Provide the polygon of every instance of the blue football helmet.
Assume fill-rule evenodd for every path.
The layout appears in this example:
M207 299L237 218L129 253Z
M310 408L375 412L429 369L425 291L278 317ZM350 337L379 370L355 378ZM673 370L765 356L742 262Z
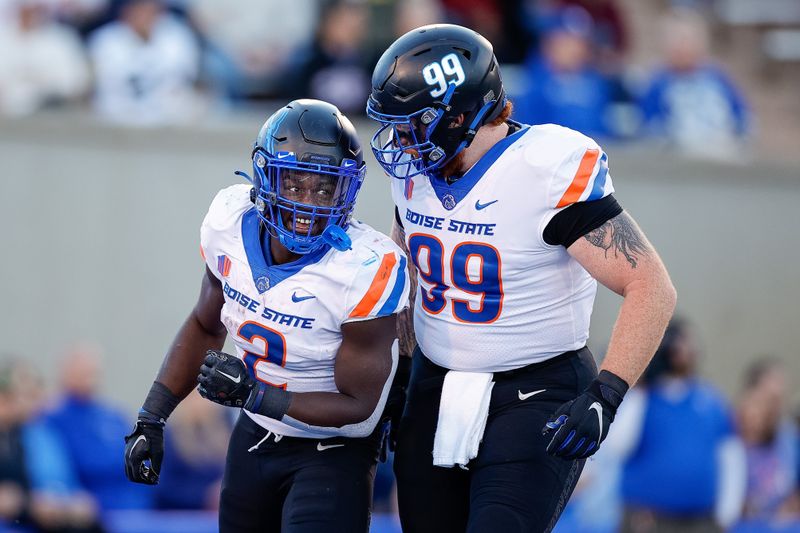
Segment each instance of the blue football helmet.
M471 29L451 24L437 24L418 28L400 37L382 55L373 72L371 93L367 105L367 115L381 124L371 141L371 147L377 160L389 175L401 179L420 174L433 175L471 143L478 129L496 118L504 110L506 98L498 64L491 43Z
M252 155L254 176L251 180L254 186L251 195L260 218L272 237L277 238L289 250L298 254L309 254L327 243L338 249L348 249L350 243L345 231L350 221L357 196L367 171L354 125L333 105L319 100L301 99L292 102L272 115L260 129Z

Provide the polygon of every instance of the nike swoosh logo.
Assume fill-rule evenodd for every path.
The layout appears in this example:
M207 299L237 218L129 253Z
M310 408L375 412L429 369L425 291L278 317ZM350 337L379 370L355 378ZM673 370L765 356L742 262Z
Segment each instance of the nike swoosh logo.
M293 302L298 303L307 300L311 299L316 298L316 297L312 295L306 296L297 296L295 291L294 293L293 291L292 297L291 297Z
M483 204L482 205L478 199L475 204L476 211L477 210L481 210L497 202L498 200L491 201Z
M598 422L600 430L600 434L599 435L597 444L599 445L603 435L603 428L602 413L603 409L601 404L595 400L589 407L590 410L595 410L598 416Z
M333 448L342 447L346 445L344 444L340 444L324 445L320 442L318 442L317 449L319 451L324 451Z
M228 374L219 370L217 370L218 373L224 376L229 379L235 383L240 383L241 379L241 375L239 375L235 377Z
M146 439L145 435L139 435L132 446L131 447L129 453L129 458L130 458L133 452L136 447L140 442L145 441L146 443Z
M518 390L518 395L519 399L523 401L533 396L546 391L546 389L541 389L543 390L538 390L527 393L524 393L520 390Z
M292 154L290 153L278 153L277 156L278 159L283 159L288 157Z

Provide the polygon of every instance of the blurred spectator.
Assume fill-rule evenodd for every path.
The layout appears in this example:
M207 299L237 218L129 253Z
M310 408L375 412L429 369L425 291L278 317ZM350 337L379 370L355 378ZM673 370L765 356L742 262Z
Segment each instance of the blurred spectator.
M30 484L27 468L24 463L22 429L20 413L11 390L11 370L9 360L4 360L0 369L0 524L9 524L19 520L24 523L28 520L26 516L27 494Z
M788 415L786 408L788 388L785 368L778 359L763 358L754 362L746 372L743 392L738 404L738 411L741 433L746 448L748 471L747 493L744 510L745 516L749 518L772 519L786 512L797 484L798 456L797 444L798 436L797 428Z
M178 407L171 418L165 434L165 456L169 458L163 464L156 492L156 507L163 509L178 509L187 510L218 509L221 481L229 438L232 427L225 408L202 399L195 390Z
M286 76L291 67L296 68L299 60L297 56L298 50L309 45L312 41L319 10L319 0L238 0L234 2L215 0L192 0L186 6L195 25L204 36L207 42L205 66L211 70L210 74L217 78L217 84L224 86L229 94L235 97L256 97L267 98L304 96L291 94L293 87L287 83Z
M618 531L621 512L621 505L619 492L621 470L620 459L608 443L615 433L616 422L610 427L608 438L598 452L586 463L575 489L552 533L614 533Z
M369 19L369 12L365 3L360 0L334 0L326 5L322 12L316 38L306 54L306 59L297 73L299 83L296 92L298 96L320 99L335 104L344 114L363 113L370 88L370 75L371 60L364 45Z
M445 19L442 7L438 0L408 0L397 2L394 7L394 13L392 18L393 26L393 35L387 39L387 46L396 38L421 26L443 22Z
M119 9L119 19L100 28L91 36L89 48L96 75L95 107L103 117L112 121L134 125L153 125L185 122L194 119L202 106L194 87L199 71L199 47L190 29L182 22L165 12L160 0L124 0Z
M0 365L0 516L7 521L32 527L38 531L73 533L103 531L97 519L97 505L90 495L81 490L72 464L64 451L64 446L58 435L40 414L44 393L41 379L30 366L19 361L5 359Z
M746 468L743 448L734 431L732 416L721 393L696 375L698 350L687 322L674 318L667 329L663 340L643 378L643 383L631 391L622 406L606 445L623 459L621 493L624 507L621 532L679 532L683 533L720 531L734 522L740 513L745 489Z
M629 38L626 21L616 0L561 0L561 5L573 5L584 9L591 16L594 26L592 42L599 65L603 71L618 71L621 67L622 56L627 51Z
M499 62L504 63L521 63L532 43L532 36L526 27L522 16L524 0L442 0L441 3L445 10L447 21L468 27L478 32L491 42Z
M71 347L62 359L60 370L60 396L55 407L48 414L48 421L59 433L65 445L65 450L74 464L82 485L94 495L103 511L119 509L147 508L152 506L152 494L146 487L130 483L126 480L120 460L124 447L123 437L130 431L132 423L117 410L106 404L105 400L99 397L98 391L102 378L101 359L99 349L93 345L83 344Z
M663 65L653 78L641 104L646 124L651 133L662 136L679 149L689 154L713 158L729 158L733 155L741 156L741 150L749 128L749 116L744 99L731 79L717 66L709 61L709 32L705 21L696 12L686 9L679 9L666 16L661 25L662 31Z
M108 22L111 0L43 0L47 2L57 19L75 29L79 32L82 37L86 37L90 32L96 29L103 23Z
M13 115L23 115L35 112L48 104L81 99L89 88L89 73L88 64L80 41L76 33L67 27L57 23L50 15L42 0L12 0L9 16L0 29L0 114Z
M582 8L570 7L558 12L543 29L542 56L533 55L528 59L525 85L526 89L520 94L514 95L515 119L532 124L553 123L568 127L590 136L608 136L616 134L610 119L610 111L615 89L610 79L595 69L592 63L591 34L593 26L590 16Z

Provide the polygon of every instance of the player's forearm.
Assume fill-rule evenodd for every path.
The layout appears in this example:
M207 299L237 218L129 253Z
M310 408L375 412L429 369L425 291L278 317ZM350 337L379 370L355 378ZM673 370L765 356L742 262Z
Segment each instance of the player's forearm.
M409 308L398 314L397 327L397 332L399 343L399 350L400 356L404 356L411 357L417 345L413 324L414 300L413 295L409 300Z
M399 352L401 356L406 356L410 357L413 353L417 345L414 329L413 317L418 281L417 283L416 271L414 267L405 242L405 237L403 228L395 221L393 224L391 235L392 240L402 249L407 258L407 264L409 279L409 307L398 314L397 325L397 335L399 342Z
M221 349L224 343L226 333L224 329L216 331L205 328L197 317L196 313L192 312L181 327L167 353L155 381L162 383L180 400L186 397L197 384L197 377L207 350L212 349Z
M358 398L341 393L327 392L308 392L306 393L293 393L290 406L286 414L295 419L310 425L326 427L340 427L365 421L373 414L377 406L378 398Z
M676 303L676 292L665 272L663 275L650 279L633 282L625 289L623 302L616 322L613 329L607 353L601 368L610 371L623 379L631 386L636 382L648 364L659 345Z

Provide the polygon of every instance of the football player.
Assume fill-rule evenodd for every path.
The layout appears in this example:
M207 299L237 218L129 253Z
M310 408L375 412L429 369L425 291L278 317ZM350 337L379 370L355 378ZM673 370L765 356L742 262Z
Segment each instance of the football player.
M130 481L157 484L163 453L163 426L174 407L197 385L201 395L219 404L243 408L230 440L221 495L219 525L222 532L266 532L367 531L374 473L382 434L379 422L397 364L396 314L407 305L409 284L404 253L387 237L350 217L366 171L354 126L331 104L314 100L295 100L272 115L261 128L252 153L252 185L234 185L217 193L201 226L201 249L206 268L198 301L179 331L146 398L133 431L126 439L125 468ZM235 344L235 356L220 352L227 334Z
M396 209L393 236L406 250L418 273L413 322L416 338L407 402L400 425L395 460L402 527L406 532L540 532L552 529L575 485L586 458L597 451L629 386L636 381L657 347L675 304L676 294L662 261L635 222L615 199L606 152L590 137L557 125L527 125L514 122L491 44L476 32L453 24L421 27L400 37L387 49L375 67L366 113L380 125L370 143L376 158L390 176ZM599 374L586 344L597 281L625 297ZM465 437L447 425L453 404L466 403L476 394L488 396L482 422L469 428L483 439L461 463L455 453L432 456L440 437L445 453L448 443ZM400 332L402 354L414 349L414 331ZM461 378L489 373L488 384Z

